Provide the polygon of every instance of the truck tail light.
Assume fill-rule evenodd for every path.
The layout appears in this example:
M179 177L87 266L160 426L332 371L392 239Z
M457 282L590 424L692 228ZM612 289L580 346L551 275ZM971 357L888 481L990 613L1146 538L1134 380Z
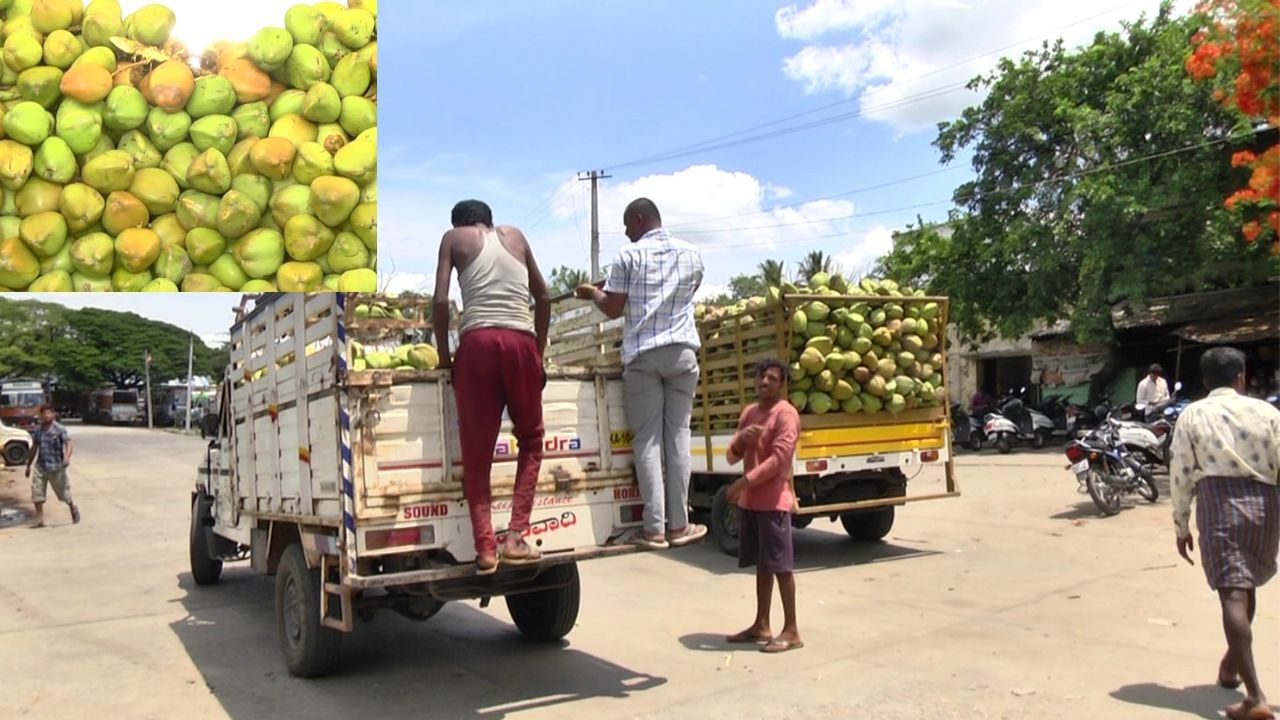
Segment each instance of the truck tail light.
M631 505L624 505L619 508L620 516L621 523L632 523L643 522L643 514L644 504L633 504Z
M812 460L806 461L805 466L806 472L813 473L826 471L828 468L828 462L825 460Z
M925 450L920 453L920 460L923 462L936 462L939 458L939 454L937 450Z
M371 531L365 534L365 550L378 550L393 547L410 546L424 544L432 544L434 540L434 526L419 526L417 527Z

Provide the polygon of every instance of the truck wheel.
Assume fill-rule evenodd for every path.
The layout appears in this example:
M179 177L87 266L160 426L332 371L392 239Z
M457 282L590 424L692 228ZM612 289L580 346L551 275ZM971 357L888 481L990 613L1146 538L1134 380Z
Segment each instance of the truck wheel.
M859 541L874 542L883 539L890 531L894 522L895 514L894 507L891 506L868 512L858 513L849 513L841 515L841 522L846 531L851 538Z
M803 529L809 526L812 522L814 516L810 515L797 515L793 514L791 518L791 524L794 529Z
M727 500L727 485L719 488L713 498L711 516L711 533L722 551L728 555L736 557L739 553L738 528L738 508Z
M549 567L539 577L548 584L563 586L506 596L508 611L515 625L528 639L540 642L552 642L560 640L572 630L578 616L581 592L577 563L564 563Z
M23 442L14 441L6 445L3 450L3 456L5 464L10 466L19 465L26 461L28 453L28 448Z
M210 553L209 534L203 522L209 512L209 498L203 493L199 493L193 503L191 514L191 521L189 543L189 554L191 574L197 585L211 585L219 580L223 565L222 560L211 557Z
M309 678L329 674L337 667L340 657L342 635L339 631L322 625L320 614L320 576L318 570L307 568L303 549L296 542L286 549L280 561L275 584L275 607L279 638L287 669L294 676Z
M1012 444L1007 434L1003 433L996 438L995 446L998 451L1003 454L1008 454L1012 449Z

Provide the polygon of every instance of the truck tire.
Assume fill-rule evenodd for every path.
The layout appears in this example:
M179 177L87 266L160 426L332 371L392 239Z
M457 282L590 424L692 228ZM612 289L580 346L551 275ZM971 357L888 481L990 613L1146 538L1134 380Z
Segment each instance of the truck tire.
M4 446L3 453L4 463L9 466L13 466L20 465L26 461L29 452L28 448L24 443L17 441L13 441Z
M738 508L727 500L727 492L728 486L724 485L718 489L713 497L710 524L711 533L721 550L728 555L736 557L739 553L738 528Z
M869 542L881 541L890 531L893 525L895 517L895 510L893 506L889 506L872 511L857 513L847 513L840 516L842 525L850 537L855 540Z
M210 556L209 532L203 523L209 508L208 496L203 493L198 493L192 505L189 541L189 562L193 580L199 585L211 585L218 582L223 566L222 560Z
M581 592L579 575L576 563L564 563L548 567L539 577L549 584L563 586L506 596L506 602L512 621L526 638L539 642L552 642L560 640L572 630L579 612Z
M307 569L304 551L296 542L285 550L279 564L275 587L275 611L281 648L289 674L307 679L328 674L337 668L340 658L342 633L322 624L320 614L320 578L318 569Z

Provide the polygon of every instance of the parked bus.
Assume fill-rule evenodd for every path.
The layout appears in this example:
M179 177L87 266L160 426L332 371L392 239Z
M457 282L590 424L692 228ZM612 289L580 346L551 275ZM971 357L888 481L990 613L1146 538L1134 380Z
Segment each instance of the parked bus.
M88 406L85 415L85 422L103 424L136 424L142 418L138 391L131 389L116 389L108 388L95 391L90 394Z
M30 430L38 424L40 406L49 401L47 389L42 382L36 380L17 379L0 382L0 420L10 426Z

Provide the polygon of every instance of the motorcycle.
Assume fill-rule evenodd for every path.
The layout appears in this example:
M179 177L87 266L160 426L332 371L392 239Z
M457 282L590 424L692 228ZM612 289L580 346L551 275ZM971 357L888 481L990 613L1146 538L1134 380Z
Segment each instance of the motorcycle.
M1103 426L1068 444L1064 452L1070 464L1066 466L1076 476L1079 492L1088 494L1105 517L1119 513L1122 497L1135 493L1152 504L1158 500L1159 492L1152 475L1127 449L1120 436L1120 422L1108 417Z
M983 429L988 438L993 438L996 449L1003 453L1011 452L1013 441L1022 441L1030 443L1032 447L1038 449L1044 446L1053 431L1053 421L1042 413L1026 406L1020 397L1027 391L1024 386L1019 392L1002 399L999 412L987 414L984 419Z
M952 403L951 411L953 426L953 442L975 452L981 450L985 440L982 422L980 418L965 411L960 403Z

